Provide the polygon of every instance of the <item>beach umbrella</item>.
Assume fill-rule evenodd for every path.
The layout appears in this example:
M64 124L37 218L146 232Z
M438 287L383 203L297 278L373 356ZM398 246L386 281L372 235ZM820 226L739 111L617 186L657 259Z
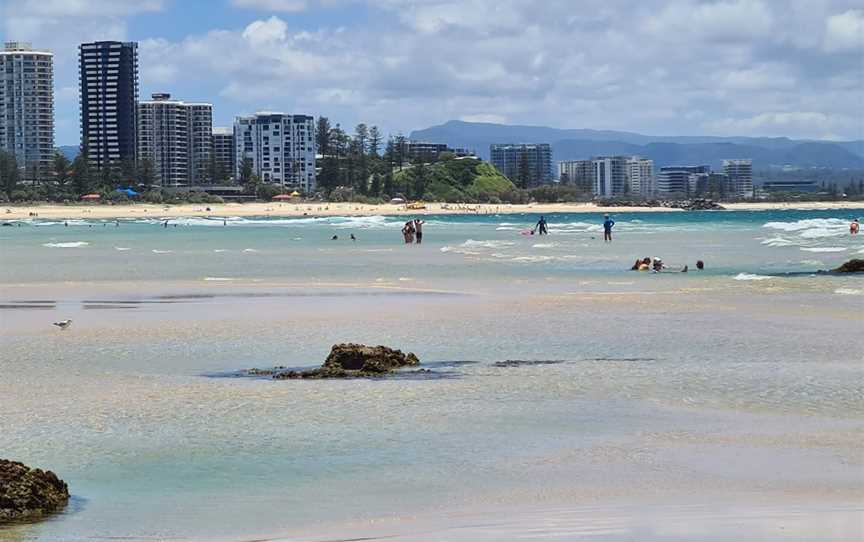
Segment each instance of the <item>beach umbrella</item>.
M392 204L400 204L405 203L405 200L402 198L394 197L396 198L392 198L390 202Z
M299 197L301 194L299 192L295 191L290 195L293 197Z
M281 201L288 200L292 199L293 196L289 194L280 194L273 197L272 200L277 201Z
M101 199L101 195L93 193L91 194L82 195L81 200L89 201L92 201Z

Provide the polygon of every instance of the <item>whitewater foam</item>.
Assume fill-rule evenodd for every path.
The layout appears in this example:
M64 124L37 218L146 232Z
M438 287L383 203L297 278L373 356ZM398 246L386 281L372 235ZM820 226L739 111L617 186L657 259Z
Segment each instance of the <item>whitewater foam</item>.
M128 247L127 247L115 247L115 250L120 251L128 251L132 249Z
M773 277L761 275L748 273L744 273L742 272L735 276L733 280L744 281L758 281L769 280Z
M832 253L843 252L848 249L845 247L803 247L799 249L802 251L817 253Z
M839 288L834 291L835 294L846 295L864 295L864 290L860 289L844 288Z
M173 253L173 251L171 250L167 250L153 249L152 252L156 254L166 254Z
M50 243L46 243L41 246L52 248L79 248L88 246L90 243L82 241L78 241L76 242L70 242Z

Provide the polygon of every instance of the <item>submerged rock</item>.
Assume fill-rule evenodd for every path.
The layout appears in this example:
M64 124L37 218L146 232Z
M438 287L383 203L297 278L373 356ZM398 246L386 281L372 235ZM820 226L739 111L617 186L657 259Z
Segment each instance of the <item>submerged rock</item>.
M21 463L8 460L0 459L0 524L16 521L27 521L39 519L47 515L60 510L68 503L69 495L67 484L61 480L52 471L43 471L39 469L32 469Z
M864 259L853 259L846 262L837 268L831 271L837 273L864 273Z
M307 379L330 378L355 378L384 376L402 368L420 365L419 359L412 353L406 353L383 346L373 346L347 343L334 345L321 368L303 371L273 371L273 379ZM263 374L260 370L255 374Z

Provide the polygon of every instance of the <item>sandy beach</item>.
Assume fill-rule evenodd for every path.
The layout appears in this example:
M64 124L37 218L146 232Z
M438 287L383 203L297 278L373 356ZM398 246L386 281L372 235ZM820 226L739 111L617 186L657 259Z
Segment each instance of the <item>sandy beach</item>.
M465 204L427 203L424 209L408 209L405 205L389 204L374 205L342 202L338 203L306 202L290 203L258 202L249 203L160 205L154 204L126 204L122 205L88 204L59 205L53 204L3 206L2 216L3 220L16 220L30 218L34 212L42 219L76 219L83 218L100 219L152 217L169 218L198 216L235 217L265 216L276 217L295 217L306 216L317 217L391 215L461 215L581 213L679 212L683 210L658 207L599 206L592 203L520 204ZM808 210L851 209L864 207L863 202L825 202L783 203L754 202L724 204L727 210L765 211L787 209Z

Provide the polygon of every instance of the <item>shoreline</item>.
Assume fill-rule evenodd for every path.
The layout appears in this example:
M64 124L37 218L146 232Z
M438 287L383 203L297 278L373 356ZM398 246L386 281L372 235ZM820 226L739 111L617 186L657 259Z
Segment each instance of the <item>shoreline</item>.
M402 204L377 204L301 202L293 203L260 202L254 203L192 204L169 205L153 204L126 204L122 205L88 204L59 205L55 204L20 205L4 205L0 214L4 221L34 218L31 213L42 219L102 219L208 217L270 217L277 218L310 217L316 218L350 216L407 216L452 215L593 213L687 212L683 210L660 207L611 206L598 206L592 203L482 204L462 204L428 203L424 209L407 209ZM818 210L833 210L864 209L864 202L749 202L723 204L727 211Z

